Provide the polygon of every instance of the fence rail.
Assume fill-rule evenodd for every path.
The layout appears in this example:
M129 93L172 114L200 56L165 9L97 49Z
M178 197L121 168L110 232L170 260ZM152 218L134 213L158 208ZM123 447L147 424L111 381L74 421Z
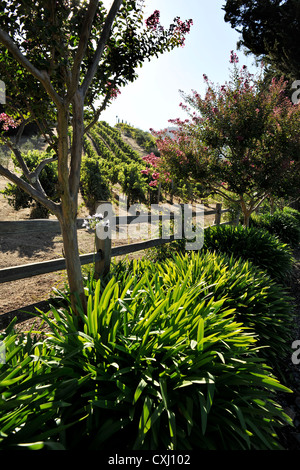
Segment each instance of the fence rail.
M168 239L156 238L136 243L121 246L111 247L111 239L101 240L98 239L96 245L96 253L91 253L80 255L80 259L81 265L95 263L95 270L100 275L104 272L109 269L110 262L112 257L121 256L170 243L176 239L171 235ZM22 265L0 269L0 283L15 281L38 275L59 271L66 269L65 257L52 260ZM4 236L18 233L38 232L61 233L59 221L44 219L40 220L10 221L0 221L0 236ZM112 218L114 226L125 225L135 223L149 223L153 222L153 215L147 214L146 215L124 216L117 216ZM201 214L208 215L215 215L214 225L222 225L231 224L235 221L221 223L221 218L222 214L229 212L229 209L222 210L222 204L217 204L215 210L204 210ZM171 213L167 216L159 215L154 219L165 220L174 219L175 215ZM77 228L82 229L84 219L77 219ZM200 212L192 212L193 216L199 215Z

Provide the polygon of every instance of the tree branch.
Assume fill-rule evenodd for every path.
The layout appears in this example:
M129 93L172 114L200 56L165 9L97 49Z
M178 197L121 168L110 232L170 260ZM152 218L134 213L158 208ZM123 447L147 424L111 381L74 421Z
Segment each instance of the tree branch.
M30 172L25 162L19 149L14 146L10 141L6 140L6 144L13 152L26 178L31 185L42 195L47 198L47 194L45 193L44 189L41 184L39 179L39 175L42 170L49 162L57 160L57 157L53 157L43 160L37 167L34 171Z
M253 212L257 210L264 201L270 194L268 191L267 193L262 196L257 201L255 206L255 202L254 205L252 212L253 210Z
M32 75L39 81L41 82L48 94L52 99L57 106L61 106L62 100L58 94L57 94L52 85L49 76L46 71L40 71L25 57L17 46L8 34L0 28L0 41L8 50L12 54L19 64L23 67Z
M71 73L71 79L70 90L69 88L67 99L71 100L74 94L79 83L81 65L84 55L86 51L91 31L93 21L99 2L98 0L90 0L90 1L84 21L80 35L80 39Z
M2 175L22 189L34 199L43 205L51 212L58 217L60 215L61 211L60 205L55 203L48 198L41 192L34 188L29 184L23 180L1 165L0 166L0 174Z
M47 164L52 162L57 161L58 156L53 156L55 157L48 158L39 163L39 164L34 171L30 173L30 179L34 184L35 180L34 182L35 178L37 180L39 176L39 175L43 169Z
M102 111L106 108L107 103L109 100L109 95L106 95L106 96L102 104L98 109L96 112L93 108L94 112L94 117L90 123L85 127L84 132L85 133L87 133L95 124L98 120L100 116Z
M229 196L218 187L211 185L212 190L216 191L215 192L223 197L229 201L235 203L240 203L240 200L233 199L233 198Z
M20 166L20 167L24 174L26 178L29 178L30 172L18 148L17 148L7 139L5 139L5 143L9 149L13 152Z
M85 96L90 85L93 79L100 61L106 44L109 38L111 31L111 27L120 7L124 0L114 0L110 10L106 18L100 38L93 58L92 63L89 68L84 79L81 87L84 95Z

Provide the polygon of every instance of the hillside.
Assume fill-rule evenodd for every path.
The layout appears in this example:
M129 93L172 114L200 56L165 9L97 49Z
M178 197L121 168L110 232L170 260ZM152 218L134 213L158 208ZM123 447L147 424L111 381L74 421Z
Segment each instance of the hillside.
M97 200L112 200L112 195L121 193L127 196L129 204L141 202L146 203L149 197L148 193L149 189L146 176L140 172L146 167L141 157L148 153L143 149L132 139L124 138L119 130L110 126L104 122L98 122L92 129L84 139L84 151L85 155L82 166L82 180L81 193L88 207Z
M16 234L6 237L0 235L0 268L44 261L61 257L63 247L61 235L53 235L45 233ZM65 272L56 272L9 283L0 284L0 315L49 298L50 293L53 287L63 287L65 280ZM114 140L108 133L112 134L113 129L102 124L98 129L90 134L88 140L91 144L91 148L95 153L92 157L99 161L100 168L106 165L108 178L108 171L126 160L136 173L143 163L140 157L146 153L133 139L125 138L121 141L119 131ZM4 195L0 193L0 220L25 220L30 218L30 208L26 208L15 211L9 204ZM93 236L83 230L78 230L80 253L87 253L92 252L94 248ZM22 139L22 149L24 152L35 149L42 151L46 148L42 139L26 137ZM100 130L103 136L102 140L111 144L108 152L100 156L96 152L94 143L96 139L100 147ZM110 188L115 197L123 190L120 182L127 180L121 174L122 169L120 165L119 178L113 185L110 180ZM84 200L80 191L79 196L79 217L86 217L89 212ZM2 152L0 156L4 165L13 170L13 164L8 152ZM4 177L0 176L0 192L7 186L8 182ZM129 240L119 240L117 244L127 244ZM119 140L119 151L116 146L116 140ZM86 157L89 150L85 149ZM112 154L114 147L114 157Z

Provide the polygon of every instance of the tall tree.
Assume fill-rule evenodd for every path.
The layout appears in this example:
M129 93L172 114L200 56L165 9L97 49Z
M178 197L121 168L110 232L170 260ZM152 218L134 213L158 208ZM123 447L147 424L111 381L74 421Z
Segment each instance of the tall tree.
M282 79L278 81L274 79L267 90L263 77L250 74L246 66L239 68L237 55L232 51L230 61L234 64L231 80L223 86L215 86L204 76L207 86L207 90L204 99L195 91L190 95L183 95L184 99L182 106L191 118L186 120L171 120L177 127L172 136L164 131L157 133L157 143L161 156L160 173L169 172L174 179L178 175L189 183L191 188L197 189L197 183L201 183L200 190L209 193L218 194L231 201L240 205L244 218L244 225L248 227L250 214L257 209L268 196L275 195L299 194L300 114L300 104L294 105L285 95L287 84Z
M189 32L192 20L182 22L177 16L168 29L160 26L160 14L157 10L144 21L144 0L113 0L108 12L102 1L92 0L48 0L28 1L11 0L0 2L0 76L6 86L6 108L2 119L6 126L17 120L21 128L28 122L35 120L52 153L33 170L29 171L18 147L5 136L2 141L11 148L26 179L22 179L0 164L0 173L25 191L57 217L60 223L73 309L77 312L76 299L77 295L84 309L86 305L78 248L76 222L83 136L98 119L101 113L117 95L119 88L137 79L136 68L146 60L184 44L185 35ZM55 202L49 198L39 180L40 171L52 160L57 159L59 201ZM88 115L89 121L83 120Z
M281 74L288 78L292 83L300 78L300 49L298 45L300 32L300 0L227 0L223 8L225 12L225 21L231 24L231 27L237 30L241 35L239 45L244 47L258 58L262 58Z

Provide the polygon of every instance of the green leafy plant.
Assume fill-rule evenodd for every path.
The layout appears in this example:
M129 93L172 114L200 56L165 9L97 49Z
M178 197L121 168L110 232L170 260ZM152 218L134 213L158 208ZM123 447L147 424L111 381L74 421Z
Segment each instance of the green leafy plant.
M92 211L95 209L96 202L102 200L109 201L111 197L111 193L108 180L103 174L100 162L96 158L84 157L82 159L81 173L80 184L80 189L84 200L87 207Z
M252 216L250 224L252 226L265 229L272 234L278 237L283 243L287 243L293 247L297 246L300 242L300 220L298 211L294 211L289 208L284 208L283 211L278 210L273 214L256 214Z
M189 272L189 278L187 286L191 286L203 283L207 285L206 294L218 301L226 299L226 306L236 309L236 318L248 327L253 329L257 335L258 343L261 348L261 354L277 373L282 375L282 366L286 358L290 356L292 340L291 334L294 317L292 305L292 298L284 288L270 278L265 271L258 269L253 263L224 254L187 252L180 255L174 254L164 261L154 263L150 260L144 260L142 264L133 262L127 268L138 278L146 271L153 276L157 273L165 283L166 289L170 288Z
M19 338L11 327L2 338L7 346L8 354L6 364L0 365L1 412L0 416L1 450L26 447L101 450L123 450L280 449L276 429L291 422L276 401L276 392L290 393L276 378L261 358L255 332L237 319L236 311L225 297L217 299L210 281L204 276L192 284L195 266L201 272L200 256L196 255L190 264L187 256L168 265L159 265L149 270L150 262L134 262L128 270L127 264L117 265L107 277L96 282L91 276L86 279L87 312L81 311L82 329L78 331L78 319L71 314L69 293L61 294L64 298L64 306L52 308L52 317L39 312L52 330L44 340L34 341L26 337ZM210 255L210 263L221 270L219 292L228 268L219 257ZM209 271L203 263L202 273Z
M205 229L203 250L208 251L215 251L219 253L224 253L250 261L260 268L265 270L271 277L279 282L285 283L288 280L292 270L293 262L292 252L289 246L281 241L275 236L262 229L254 227L245 228L240 225L236 227L228 225L212 226Z

